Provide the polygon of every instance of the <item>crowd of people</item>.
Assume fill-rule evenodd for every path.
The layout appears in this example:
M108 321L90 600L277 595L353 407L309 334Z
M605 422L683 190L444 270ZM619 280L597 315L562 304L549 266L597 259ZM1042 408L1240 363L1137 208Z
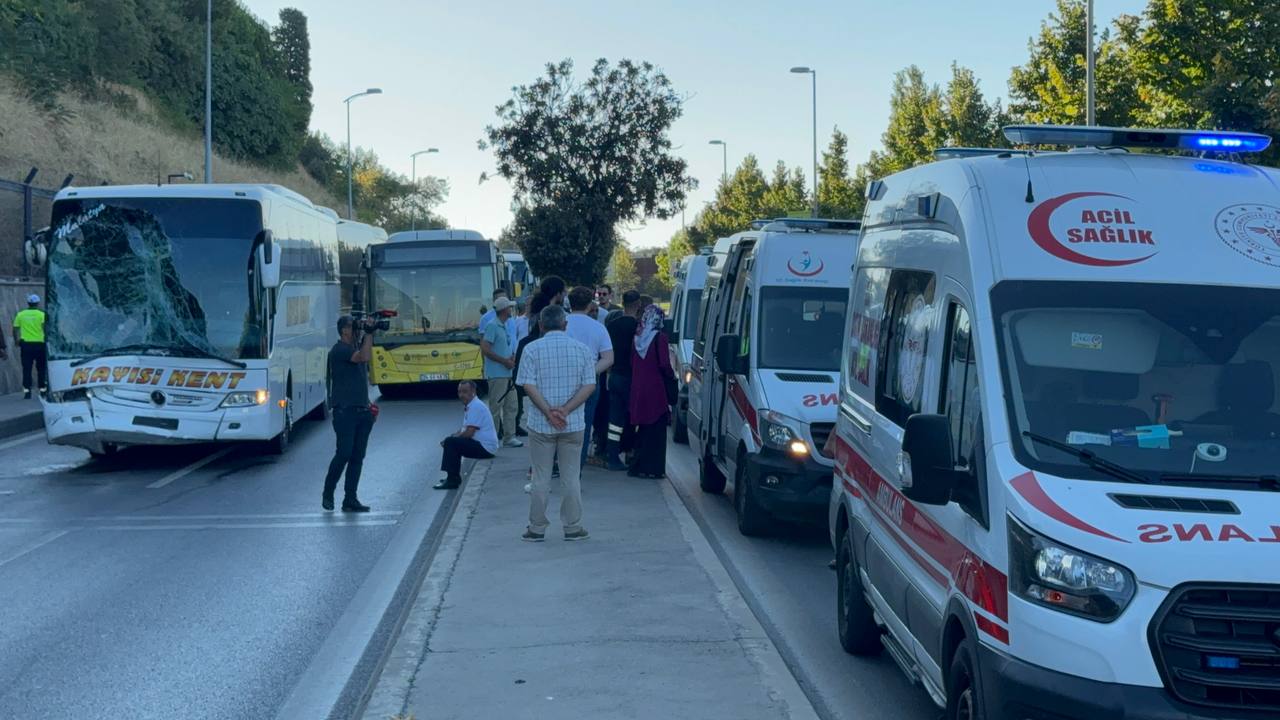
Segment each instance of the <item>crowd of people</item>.
M665 474L666 432L675 398L675 378L668 355L663 312L651 298L631 289L621 294L621 305L615 303L611 286L569 288L561 278L552 275L522 306L511 301L500 290L480 323L488 395L487 404L477 401L475 383L463 382L458 389L465 413L461 430L443 441L442 478L434 487L448 490L459 486L461 458L492 458L500 446L521 447L521 436L529 438L531 468L526 489L532 495L529 522L523 540L543 540L547 526L546 505L552 479L559 478L562 491L561 519L567 541L588 536L581 524L580 472L588 463L641 478L662 478Z

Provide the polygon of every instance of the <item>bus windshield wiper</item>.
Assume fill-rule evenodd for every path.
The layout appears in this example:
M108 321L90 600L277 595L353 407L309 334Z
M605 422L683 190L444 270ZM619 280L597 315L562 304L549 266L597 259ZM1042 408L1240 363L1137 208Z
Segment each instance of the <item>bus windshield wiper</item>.
M1199 473L1167 473L1160 476L1162 482L1181 483L1201 483L1244 484L1256 484L1265 490L1280 491L1280 476L1272 474L1221 474Z
M135 343L111 348L103 350L91 355L78 359L70 363L70 367L77 367L101 358L109 356L134 353L140 353L147 350L157 349L157 346L146 343Z
M1144 484L1149 484L1153 481L1147 476L1101 457L1090 451L1081 449L1049 437L1028 431L1023 431L1022 435L1034 441L1054 448L1077 458L1084 464L1091 468L1125 481Z
M167 349L182 353L186 356L210 359L219 361L241 369L247 368L247 364L241 361L228 358L199 348L191 344L184 345L171 347Z

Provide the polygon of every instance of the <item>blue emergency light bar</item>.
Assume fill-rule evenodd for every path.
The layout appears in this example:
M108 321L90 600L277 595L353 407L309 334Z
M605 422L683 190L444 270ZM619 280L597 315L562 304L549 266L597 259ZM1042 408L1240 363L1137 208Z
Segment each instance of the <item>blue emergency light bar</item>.
M1114 147L1176 149L1207 152L1254 153L1264 151L1271 143L1271 136L1256 133L1209 130L1175 129L1122 128L1097 126L1016 125L1003 128L1004 136L1017 145L1050 145L1080 147Z

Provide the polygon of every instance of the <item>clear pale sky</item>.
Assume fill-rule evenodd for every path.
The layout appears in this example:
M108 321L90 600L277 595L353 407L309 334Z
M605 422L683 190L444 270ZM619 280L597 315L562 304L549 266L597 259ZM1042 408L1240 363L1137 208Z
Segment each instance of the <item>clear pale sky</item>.
M1056 5L1052 0L990 0L981 3L944 0L816 0L651 1L583 0L529 1L241 0L254 13L274 26L280 7L296 6L308 16L312 47L313 127L344 143L346 131L343 98L369 87L381 87L385 94L355 99L351 112L352 144L372 148L389 168L410 174L410 153L433 145L441 154L419 156L418 171L448 178L452 193L440 210L453 226L475 229L493 238L510 221L511 189L501 178L478 184L480 173L494 169L493 155L476 148L485 126L495 119L494 108L510 96L510 87L535 80L546 62L571 57L579 70L587 70L596 58L648 60L664 70L687 100L684 114L671 131L673 142L701 187L689 197L687 221L712 197L721 172L721 148L707 145L713 137L726 140L731 170L746 153L755 153L767 170L780 158L811 175L812 133L810 79L787 72L791 66L808 65L817 69L819 153L837 125L850 136L850 163L859 163L875 148L886 123L893 72L913 63L921 66L930 82L945 83L953 60L974 69L988 98L1005 97L1010 67L1026 61L1028 40ZM633 248L664 245L682 220L652 221L624 230ZM1140 13L1144 0L1095 0L1099 30L1119 13Z

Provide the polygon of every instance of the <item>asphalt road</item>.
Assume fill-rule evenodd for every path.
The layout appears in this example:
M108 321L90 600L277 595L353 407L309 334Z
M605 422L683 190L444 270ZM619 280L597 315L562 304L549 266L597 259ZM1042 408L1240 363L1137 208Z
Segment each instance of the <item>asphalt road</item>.
M789 666L823 720L861 720L892 717L896 720L935 720L942 715L921 688L913 686L887 655L864 659L844 653L836 636L836 575L827 565L834 556L824 527L781 526L773 537L747 538L738 533L732 501L732 486L721 496L710 496L699 490L697 462L687 445L668 445L668 471L675 486Z
M131 449L108 461L92 461L84 451L47 446L42 433L0 441L0 718L273 718L357 594L411 508L433 514L448 494L429 489L439 470L438 438L457 428L458 404L438 399L383 402L366 461L360 496L374 511L361 517L323 512L319 506L324 472L333 449L329 423L303 421L283 458L270 457L254 446Z

